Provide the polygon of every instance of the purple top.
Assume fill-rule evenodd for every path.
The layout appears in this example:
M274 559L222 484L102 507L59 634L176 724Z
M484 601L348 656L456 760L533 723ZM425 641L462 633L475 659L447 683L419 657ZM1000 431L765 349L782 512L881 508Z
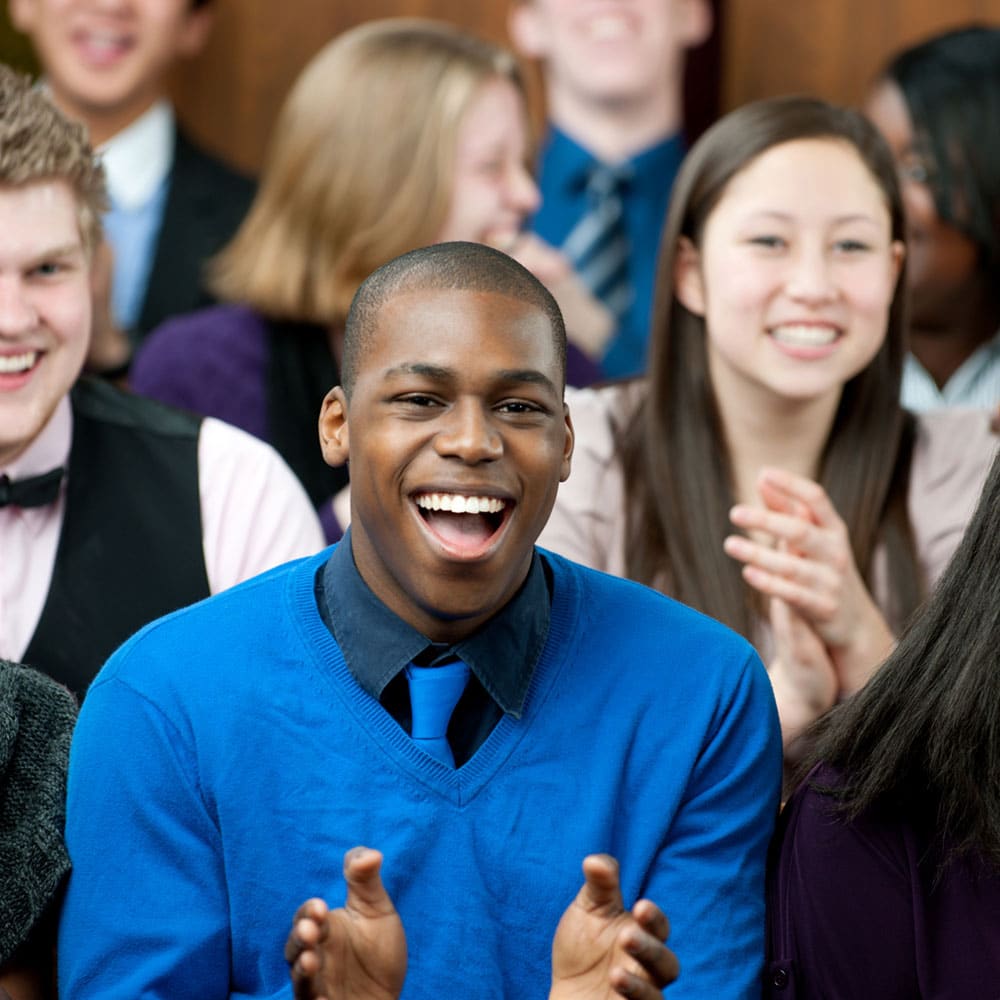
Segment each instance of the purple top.
M212 416L243 429L264 441L268 439L266 373L268 362L267 328L264 318L250 307L238 305L219 305L170 319L157 328L138 349L130 371L129 384L135 392L203 415Z
M833 799L811 787L814 782L834 788L839 780L836 771L821 764L789 799L776 830L768 876L768 959L764 997L775 999L878 997L882 1000L1000 998L1000 873L987 871L974 861L948 864L940 878L925 839L909 824L874 810L849 823L833 815Z

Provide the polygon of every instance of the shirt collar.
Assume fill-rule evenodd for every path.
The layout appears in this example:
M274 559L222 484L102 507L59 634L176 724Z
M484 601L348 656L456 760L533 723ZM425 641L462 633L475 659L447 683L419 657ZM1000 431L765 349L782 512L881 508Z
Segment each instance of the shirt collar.
M550 126L543 148L546 180L552 182L553 186L562 189L582 189L586 184L589 173L601 161L585 148L555 126ZM652 184L662 189L664 177L673 177L684 153L685 147L682 134L678 131L638 153L625 162L633 168L631 184L642 186Z
M128 126L103 144L98 150L105 168L111 202L115 207L129 210L143 206L158 189L169 173L174 155L175 133L175 120L171 103L162 99Z
M329 623L350 671L363 689L378 699L388 683L432 642L396 615L373 593L356 569L351 548L351 529L335 547L321 574ZM453 653L465 662L503 712L520 718L529 684L547 637L551 610L550 589L540 555L535 551L527 578L512 600L472 636L454 645Z
M7 474L12 480L43 474L68 463L72 434L72 412L68 397L64 396L58 403L52 415L40 432L23 453L6 466L0 466L0 474Z

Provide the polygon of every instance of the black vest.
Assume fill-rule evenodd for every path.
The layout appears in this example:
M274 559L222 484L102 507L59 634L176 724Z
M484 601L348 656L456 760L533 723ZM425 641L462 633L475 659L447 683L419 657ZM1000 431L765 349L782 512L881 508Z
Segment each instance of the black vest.
M135 631L157 617L208 596L209 586L204 561L198 473L198 438L201 419L84 378L72 389L73 433L69 460L65 514L49 589L40 620L23 659L82 695L106 658Z

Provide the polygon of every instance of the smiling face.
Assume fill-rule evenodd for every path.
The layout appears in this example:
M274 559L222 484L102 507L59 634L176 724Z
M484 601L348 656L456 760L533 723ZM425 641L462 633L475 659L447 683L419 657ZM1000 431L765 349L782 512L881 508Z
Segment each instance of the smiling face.
M523 0L512 9L510 29L517 48L528 57L543 60L546 65L546 82L557 102L563 94L585 102L616 105L643 101L652 93L672 84L682 66L684 51L704 40L712 24L706 0Z
M928 330L948 326L954 316L962 314L962 299L967 299L978 275L978 250L975 242L938 215L929 179L933 170L928 151L920 150L907 106L900 88L892 81L884 81L875 88L866 103L865 113L887 140L899 166L903 201L907 219L909 256L907 271L907 279L911 294L911 318L915 326Z
M43 67L56 104L69 116L89 124L93 144L100 144L136 119L165 93L167 71L176 58L197 53L206 38L211 16L208 8L191 9L191 0L117 0L111 4L102 0L11 0L10 13L16 27L30 36Z
M319 423L325 458L331 464L350 463L353 555L360 573L377 596L400 617L435 641L455 641L472 633L511 599L528 573L534 543L551 511L559 483L568 476L573 434L562 396L563 373L546 314L514 298L492 292L425 289L395 294L380 308L372 342L364 348L349 402L340 387L328 394Z
M20 455L38 435L81 371L88 343L91 319L91 302L88 265L79 229L76 205L71 189L64 182L50 181L11 187L0 185L0 463L6 464Z
M458 240L486 243L504 249L512 244L527 217L539 207L539 192L528 168L529 148L526 109L522 95L509 80L498 77L485 83L470 104L460 124L457 136L451 198L448 214L438 237L439 242Z
M890 215L880 187L851 144L838 140L810 139L782 143L762 153L732 178L706 221L698 250L689 245L680 252L676 274L676 294L688 310L705 318L709 364L716 397L723 401L768 396L802 400L839 396L844 384L871 362L885 338L889 310L903 254L903 244L892 241Z

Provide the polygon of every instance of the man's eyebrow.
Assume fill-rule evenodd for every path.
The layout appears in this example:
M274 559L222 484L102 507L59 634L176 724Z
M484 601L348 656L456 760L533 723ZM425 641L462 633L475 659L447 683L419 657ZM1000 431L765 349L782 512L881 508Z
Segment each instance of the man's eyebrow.
M390 378L409 375L418 375L437 381L454 381L459 376L455 369L418 362L412 362L391 367L384 372L384 378ZM496 382L507 385L528 384L539 385L557 395L561 395L552 380L536 369L510 369L496 371Z
M31 258L32 263L38 263L55 258L62 258L74 255L82 251L82 247L80 243L70 243L43 249L33 254Z

